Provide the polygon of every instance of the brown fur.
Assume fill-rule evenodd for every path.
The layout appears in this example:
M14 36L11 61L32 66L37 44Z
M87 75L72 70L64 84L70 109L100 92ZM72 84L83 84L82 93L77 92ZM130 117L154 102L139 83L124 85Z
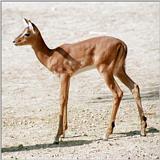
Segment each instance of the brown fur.
M111 118L105 137L107 139L109 135L113 132L114 124L121 99L122 99L123 93L114 78L116 76L130 89L136 101L140 117L141 123L141 134L146 135L146 131L145 129L147 125L146 121L141 104L140 93L138 85L134 82L131 79L125 72L125 60L127 53L127 47L125 43L119 39L112 37L107 36L91 38L86 40L71 44L64 44L54 49L49 49L45 43L38 28L30 21L25 19L28 26L14 41L15 45L31 45L37 57L41 63L45 66L52 72L57 74L61 79L60 104L61 108L60 111L59 122L59 126L55 140L55 144L59 142L59 137L62 136L64 137L65 131L68 128L67 123L67 106L69 89L70 79L77 72L85 67L94 65L103 77L107 85L110 89L113 95L113 106ZM23 34L28 32L29 36Z

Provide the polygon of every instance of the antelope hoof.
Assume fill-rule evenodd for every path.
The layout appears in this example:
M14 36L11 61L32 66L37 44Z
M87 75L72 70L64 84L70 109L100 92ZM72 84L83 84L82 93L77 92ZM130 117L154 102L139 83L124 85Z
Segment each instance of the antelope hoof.
M110 135L114 132L113 131L114 126L113 126L109 128L108 127L107 133L105 133L104 137L103 135L103 140L107 141L108 140Z
M141 134L140 132L141 136L146 136L146 129L141 130Z
M108 141L109 137L109 135L108 134L104 134L103 139L104 141Z
M147 119L144 115L143 117L143 120L141 124L141 136L146 136L146 134L147 122L146 123Z
M57 137L55 137L55 139L53 143L54 144L59 144L59 138Z
M61 136L61 138L65 138L65 134L64 132Z

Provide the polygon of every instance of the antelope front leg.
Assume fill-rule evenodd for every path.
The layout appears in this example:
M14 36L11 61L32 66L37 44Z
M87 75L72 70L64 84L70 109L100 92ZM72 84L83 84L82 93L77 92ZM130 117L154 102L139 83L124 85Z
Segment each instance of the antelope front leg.
M61 78L61 82L60 97L60 108L59 121L59 125L56 137L55 138L54 143L58 144L59 143L59 139L62 134L64 137L65 131L67 128L67 108L68 98L69 88L70 80L70 76L66 75L62 75Z
M60 137L64 138L65 136L65 129L66 131L68 127L67 114L67 104L64 109L64 113L63 116L64 114L63 119L63 135Z

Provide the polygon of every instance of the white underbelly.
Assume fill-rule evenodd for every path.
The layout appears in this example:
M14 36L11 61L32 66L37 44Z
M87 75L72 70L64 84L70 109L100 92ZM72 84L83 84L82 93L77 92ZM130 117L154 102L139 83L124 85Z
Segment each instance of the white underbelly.
M83 68L79 69L77 72L76 71L74 75L76 75L83 72L91 70L97 68L93 65L89 66L87 66Z

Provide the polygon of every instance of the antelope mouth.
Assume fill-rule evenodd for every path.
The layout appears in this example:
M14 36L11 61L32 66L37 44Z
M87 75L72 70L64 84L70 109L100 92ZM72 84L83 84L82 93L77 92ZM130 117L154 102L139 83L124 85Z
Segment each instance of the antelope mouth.
M17 45L16 41L14 39L13 44L16 45Z
M16 46L18 46L18 44L16 43L13 44Z
M12 41L14 42L12 43L16 46L22 45L21 44L21 42Z

